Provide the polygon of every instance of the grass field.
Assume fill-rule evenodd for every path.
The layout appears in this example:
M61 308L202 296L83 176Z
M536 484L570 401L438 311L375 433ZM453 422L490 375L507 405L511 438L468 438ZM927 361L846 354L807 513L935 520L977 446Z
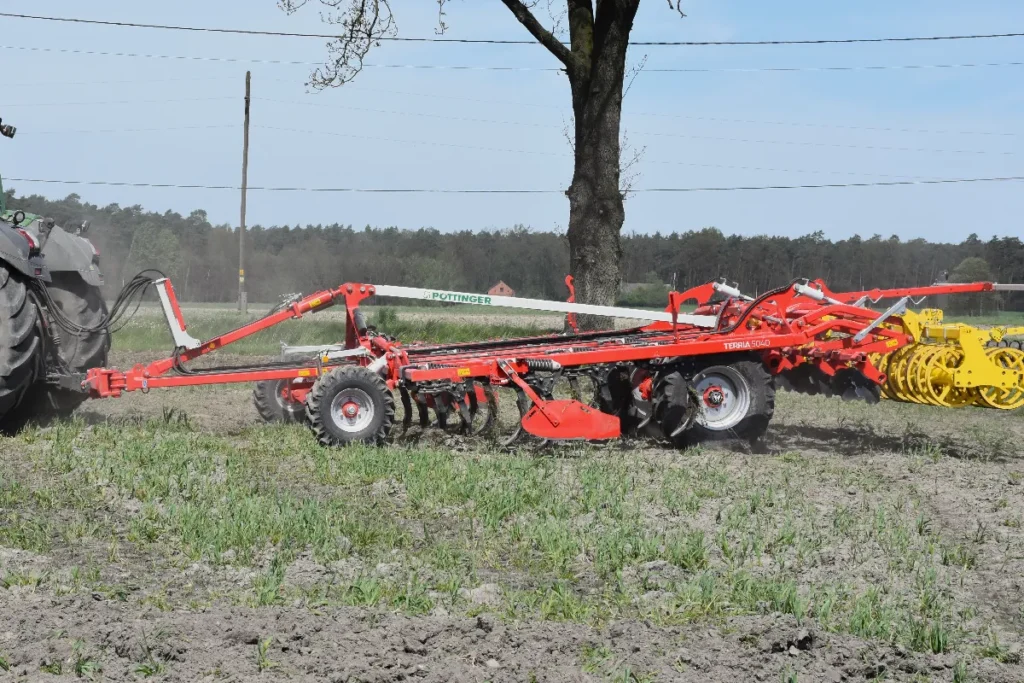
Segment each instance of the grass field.
M0 676L175 680L222 679L493 681L1021 681L1024 590L1024 414L975 409L951 410L885 402L877 406L781 393L765 456L709 447L679 453L645 441L507 451L493 442L415 428L384 448L320 449L305 428L259 425L246 386L170 390L86 404L74 421L0 442ZM124 367L163 348L163 321L145 316L116 338L115 362ZM415 335L454 340L464 335L501 336L526 330L448 320L429 331L400 309L396 319ZM302 322L300 342L336 340L338 321ZM273 339L240 350L252 354L277 349ZM212 331L229 320L223 311L202 322Z

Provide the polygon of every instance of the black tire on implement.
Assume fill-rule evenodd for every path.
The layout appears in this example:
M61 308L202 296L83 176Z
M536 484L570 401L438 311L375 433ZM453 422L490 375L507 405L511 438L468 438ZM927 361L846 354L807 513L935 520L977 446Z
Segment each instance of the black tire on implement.
M661 428L664 437L672 442L675 447L686 447L686 432L692 423L696 400L692 395L687 381L680 372L675 371L657 378L654 389L655 395L654 416Z
M695 387L701 377L711 373L723 373L727 379L731 378L744 385L749 395L749 403L742 417L737 423L726 429L714 429L705 424L699 415L692 426L680 435L685 446L712 441L743 441L753 445L764 437L774 413L775 401L775 385L773 377L768 373L760 360L746 357L733 360L726 357L721 359L720 364L706 367L697 374L692 381ZM702 400L698 395L698 403Z
M23 279L0 262L0 425L4 430L15 429L21 424L14 424L8 419L23 401L28 390L38 379L42 346L38 309Z
M46 285L48 294L60 313L76 325L89 329L99 328L108 316L108 310L99 288L88 284L75 273L53 273L51 283ZM55 351L71 373L84 373L90 369L106 366L111 342L109 332L105 329L95 332L76 334L55 326L60 342ZM43 424L54 419L68 418L88 397L86 393L38 383L31 387L19 412L23 414L22 419Z
M284 423L288 424L301 422L305 417L305 404L285 400L281 393L283 388L290 380L266 380L255 384L253 391L253 402L260 417L267 423Z
M384 381L379 375L362 366L342 366L329 371L317 380L306 399L306 416L311 429L322 446L334 447L357 443L380 445L384 443L394 423L395 413L394 397ZM353 405L357 408L351 418L346 418L342 412Z

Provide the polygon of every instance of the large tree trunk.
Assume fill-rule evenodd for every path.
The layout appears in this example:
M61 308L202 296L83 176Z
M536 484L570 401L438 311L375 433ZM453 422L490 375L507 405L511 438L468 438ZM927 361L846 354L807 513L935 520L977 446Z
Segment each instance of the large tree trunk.
M568 69L572 93L575 124L575 163L573 179L567 193L570 204L568 235L571 271L575 279L578 301L591 304L614 305L621 279L621 249L619 237L625 215L620 179L620 125L626 53L629 35L638 2L601 2L589 35L573 35L574 46L590 56L579 69ZM597 329L610 327L613 321L595 316L578 316L581 329ZM592 40L592 49L588 50L576 42Z

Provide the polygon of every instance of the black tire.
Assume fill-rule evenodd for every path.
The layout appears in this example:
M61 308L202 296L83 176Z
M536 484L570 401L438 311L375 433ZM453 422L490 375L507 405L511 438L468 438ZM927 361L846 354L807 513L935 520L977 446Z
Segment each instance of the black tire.
M51 282L46 287L50 298L63 316L80 327L92 329L98 328L108 318L108 310L99 288L87 283L75 273L53 273ZM90 369L107 366L111 342L109 332L105 329L100 331L77 335L55 326L60 341L55 350L64 364L71 373L84 373ZM30 389L21 410L24 414L24 420L44 424L54 419L66 419L89 397L86 393L38 383Z
M686 431L692 424L696 407L689 385L682 373L676 371L660 377L656 380L654 390L655 399L654 406L654 419L660 426L663 436L678 447L686 447Z
M761 361L745 358L733 360L724 359L722 364L705 367L692 378L690 384L697 389L702 379L714 373L719 373L726 378L745 384L745 389L749 394L749 402L743 415L736 423L726 428L712 428L699 412L693 425L683 433L681 443L676 445L689 446L704 442L727 441L743 441L752 444L764 438L774 413L775 401L775 386L773 378L766 370ZM698 396L698 406L704 400Z
M282 423L289 424L301 422L305 419L305 405L294 401L287 401L282 397L281 392L283 386L291 380L268 380L256 383L253 390L253 402L260 417L267 423Z
M0 425L6 431L15 431L20 425L20 420L12 420L13 415L23 402L29 389L36 382L41 366L42 336L38 309L24 279L0 262Z
M330 371L318 379L307 396L306 405L306 418L319 443L324 446L335 447L356 443L383 445L394 424L395 412L394 397L381 377L367 368L359 366L341 366ZM343 423L341 411L346 404L339 403L346 400L357 405L353 423ZM363 424L358 416L361 411L370 413Z

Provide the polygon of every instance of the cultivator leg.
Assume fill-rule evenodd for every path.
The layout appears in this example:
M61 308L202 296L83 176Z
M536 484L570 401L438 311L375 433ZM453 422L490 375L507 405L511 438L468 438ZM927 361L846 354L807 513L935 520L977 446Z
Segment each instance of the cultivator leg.
M458 432L467 435L485 435L493 428L498 416L498 404L495 392L489 384L480 384L472 380L464 383L442 388L421 387L417 389L410 389L401 385L399 392L404 411L403 420L403 430L409 430L413 421L412 406L416 406L418 421L421 429L433 425L444 430L449 428L449 418L453 412L457 415L459 423ZM435 420L431 421L430 410L434 410Z

